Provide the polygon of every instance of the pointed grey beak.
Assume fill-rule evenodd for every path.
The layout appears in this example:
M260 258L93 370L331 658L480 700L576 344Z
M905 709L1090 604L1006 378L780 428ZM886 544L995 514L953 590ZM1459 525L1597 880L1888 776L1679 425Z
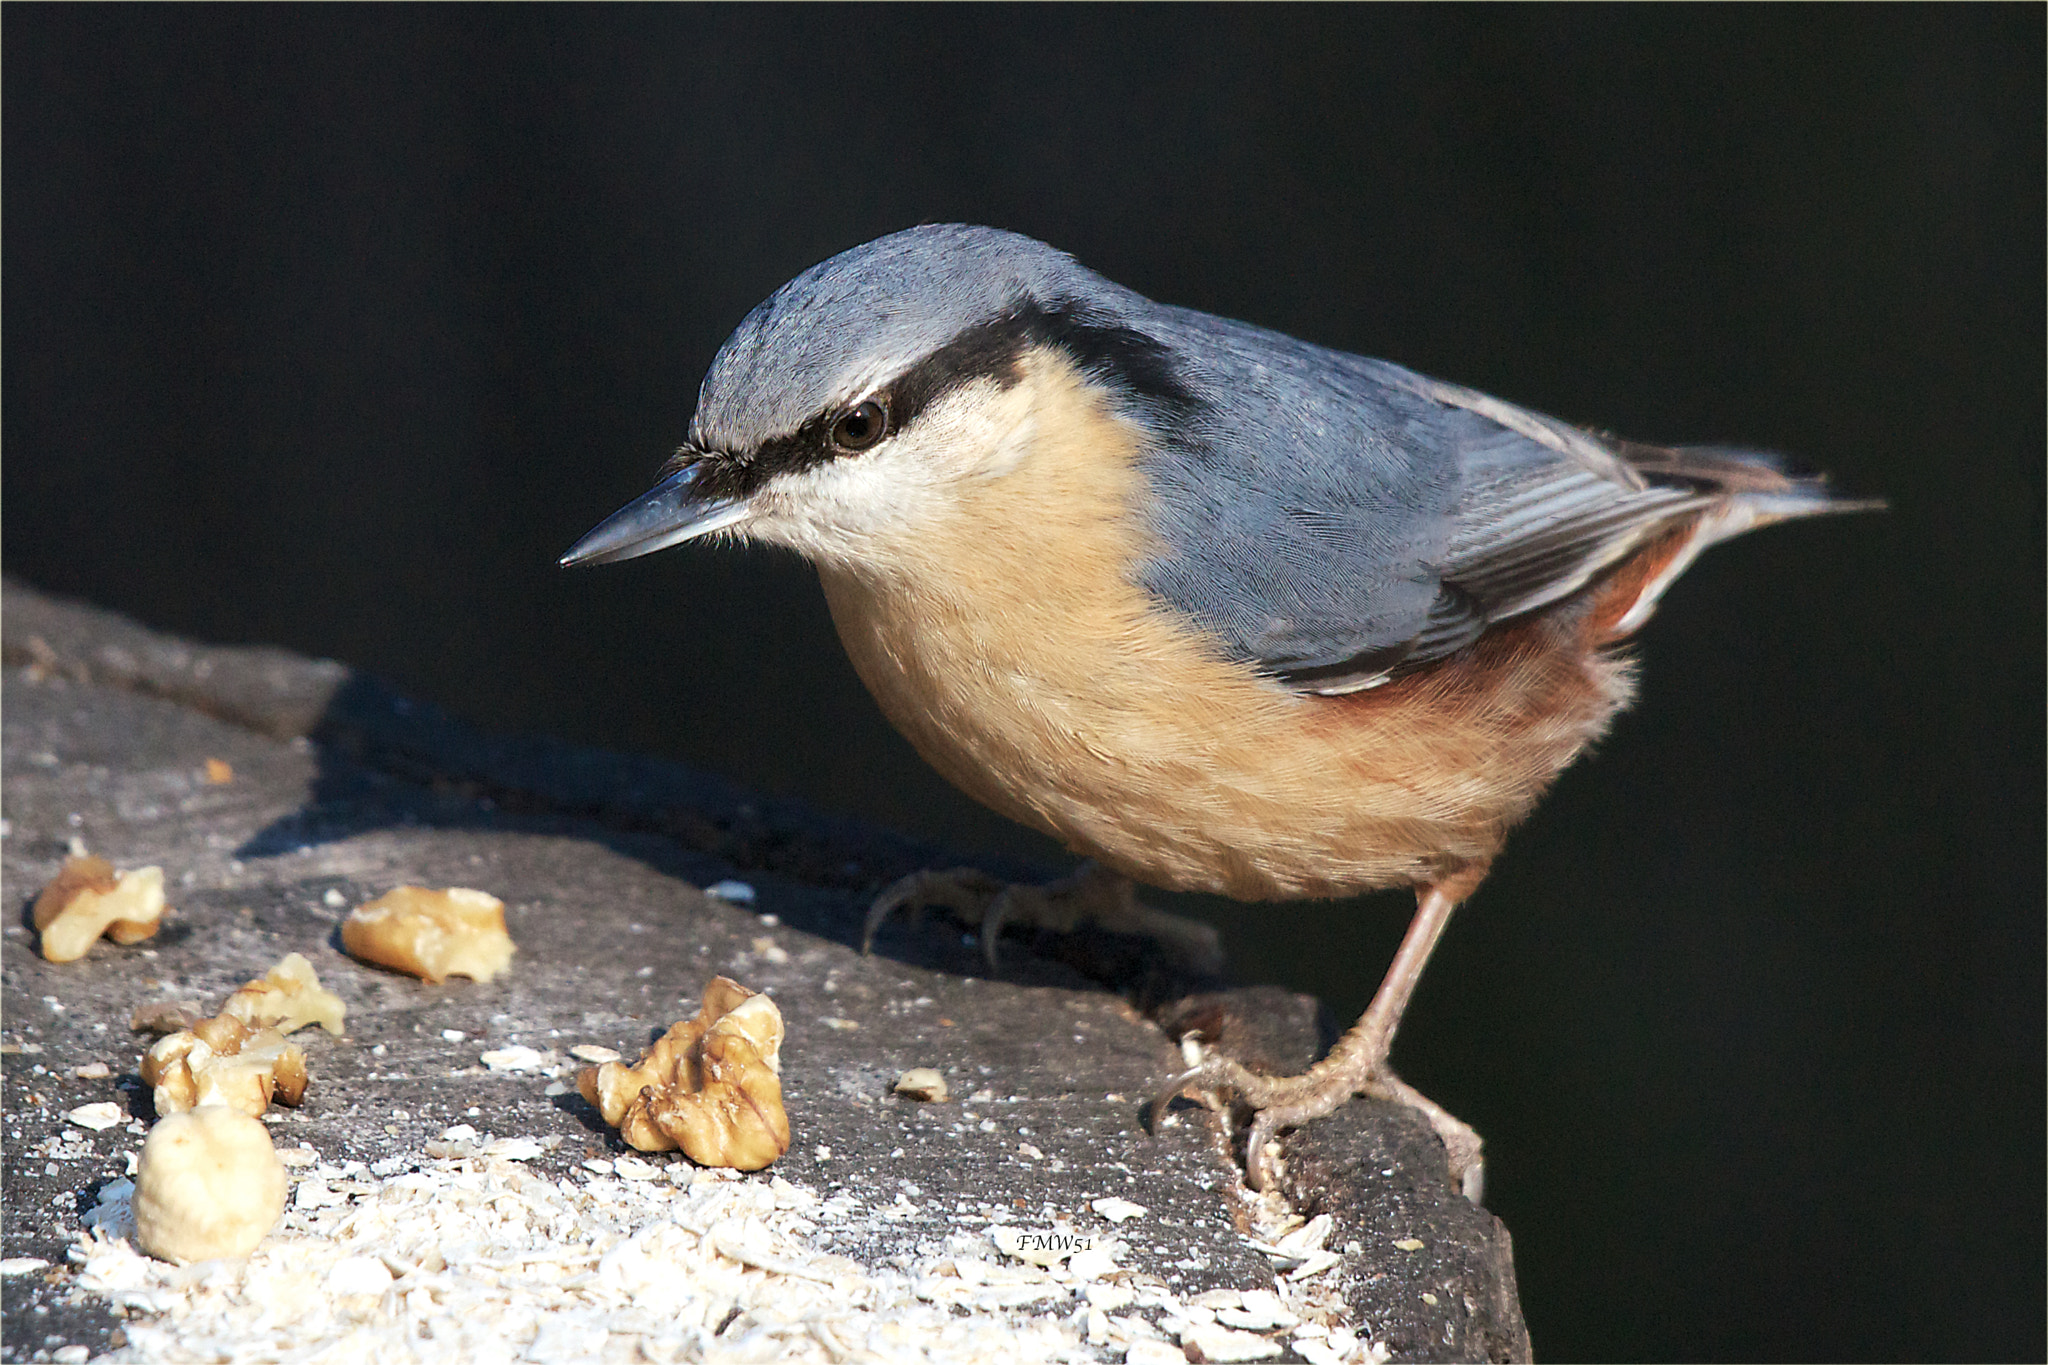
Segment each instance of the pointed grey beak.
M668 476L657 486L604 521L575 544L558 562L564 567L610 563L649 554L732 525L748 516L749 508L746 500L705 496L693 488L703 466L694 463Z

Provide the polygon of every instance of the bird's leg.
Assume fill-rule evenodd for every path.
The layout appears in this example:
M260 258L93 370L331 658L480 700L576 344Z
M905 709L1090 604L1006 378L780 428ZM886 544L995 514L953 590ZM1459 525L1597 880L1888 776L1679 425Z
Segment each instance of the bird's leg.
M978 927L984 954L992 969L997 965L997 943L1005 923L1018 922L1065 934L1091 923L1109 931L1159 940L1179 960L1198 970L1213 972L1221 966L1221 945L1214 927L1149 907L1137 900L1131 880L1089 861L1083 863L1071 876L1039 886L1008 884L972 868L912 873L890 886L871 905L864 928L863 952L868 951L878 927L900 908L916 912L929 905L943 906Z
M1420 975L1455 906L1484 878L1485 866L1475 864L1418 891L1418 908L1383 982L1364 1014L1320 1062L1298 1077L1273 1077L1255 1073L1230 1058L1213 1057L1175 1079L1154 1102L1155 1112L1190 1086L1229 1091L1254 1111L1246 1155L1248 1183L1262 1191L1270 1186L1272 1174L1266 1148L1279 1132L1330 1114L1356 1094L1399 1102L1419 1110L1446 1145L1452 1181L1476 1204L1483 1190L1482 1142L1474 1130L1398 1079L1387 1059L1393 1037Z

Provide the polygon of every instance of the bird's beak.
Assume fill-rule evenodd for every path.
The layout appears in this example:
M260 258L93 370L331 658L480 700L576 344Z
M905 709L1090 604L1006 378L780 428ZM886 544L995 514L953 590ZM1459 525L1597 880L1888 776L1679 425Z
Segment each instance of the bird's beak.
M694 486L704 466L701 462L687 465L662 480L656 487L612 515L577 542L559 561L563 567L609 563L649 554L730 526L749 515L748 500L707 495Z

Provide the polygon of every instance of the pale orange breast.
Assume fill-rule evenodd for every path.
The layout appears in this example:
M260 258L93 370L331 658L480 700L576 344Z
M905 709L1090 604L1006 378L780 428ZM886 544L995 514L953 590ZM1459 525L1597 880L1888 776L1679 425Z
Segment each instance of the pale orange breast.
M1537 619L1489 637L1457 663L1347 697L1301 697L1216 654L1189 625L1135 586L1129 575L1148 549L1128 508L1137 483L1130 433L1065 366L1041 359L1025 368L1040 420L1029 458L1004 475L963 484L943 514L872 560L818 565L829 605L852 662L888 716L933 766L976 799L1148 884L1256 899L1335 895L1431 879L1496 852L1507 829L1628 698L1627 667L1585 648L1583 610Z

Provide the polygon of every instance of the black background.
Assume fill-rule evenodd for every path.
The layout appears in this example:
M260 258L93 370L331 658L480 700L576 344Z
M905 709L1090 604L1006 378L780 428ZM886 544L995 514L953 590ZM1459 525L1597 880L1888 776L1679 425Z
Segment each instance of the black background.
M1044 238L1137 290L1378 356L1640 439L1736 441L1789 451L1893 512L1773 530L1712 552L1643 635L1644 697L1599 755L1570 772L1448 934L1396 1050L1404 1074L1484 1133L1538 1352L1553 1358L2037 1358L2043 1354L2043 11L2039 8L857 10L7 8L4 27L4 564L28 579L209 640L276 642L369 667L479 723L664 754L980 850L1052 859L1057 851L955 796L886 728L844 661L807 568L769 553L692 549L601 572L558 572L553 557L646 482L684 431L702 369L743 312L798 269L916 221L986 221ZM1350 905L1247 908L1208 902L1244 975L1318 992L1345 1018L1368 997L1409 909L1395 894Z

